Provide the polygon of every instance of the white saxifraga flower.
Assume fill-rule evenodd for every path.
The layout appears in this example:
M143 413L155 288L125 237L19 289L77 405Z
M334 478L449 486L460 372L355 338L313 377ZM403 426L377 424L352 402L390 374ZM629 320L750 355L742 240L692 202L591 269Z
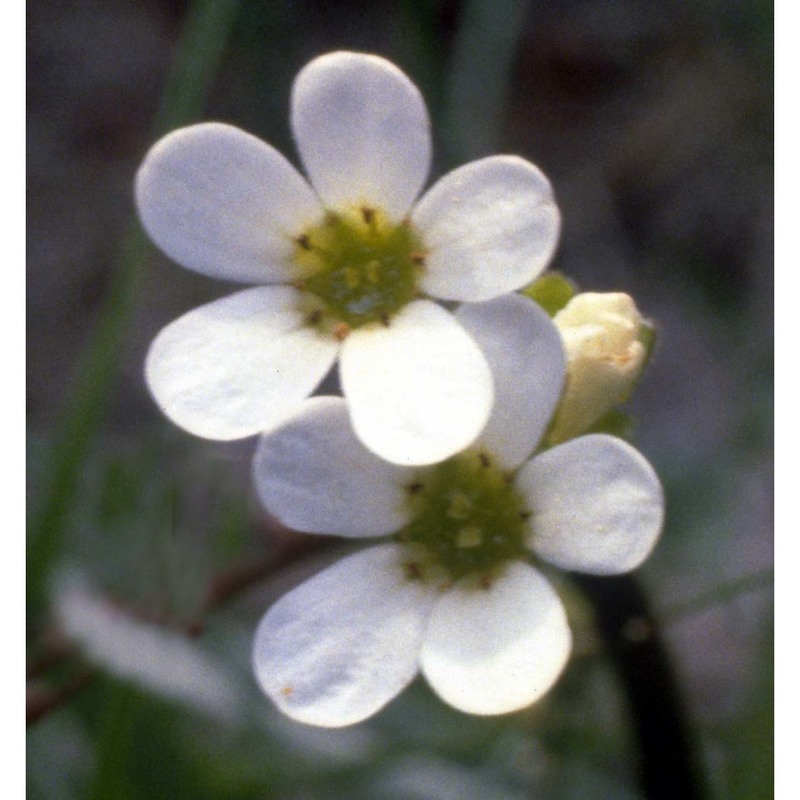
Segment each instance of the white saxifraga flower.
M549 181L535 166L515 156L495 156L472 162L445 175L417 200L430 170L431 140L426 106L416 86L392 63L372 55L338 52L314 59L297 75L292 92L291 125L308 181L273 147L234 127L212 122L178 130L161 139L148 153L136 177L136 200L143 226L156 244L179 264L213 277L262 284L200 307L165 327L153 342L146 363L146 380L159 406L176 423L196 435L227 441L267 430L313 391L338 358L341 383L355 432L370 450L395 463L424 464L440 461L472 442L488 419L493 397L491 373L477 345L449 311L431 299L478 302L512 292L534 279L546 266L557 244L560 218Z
M567 377L564 394L548 434L548 443L558 443L583 433L615 406L627 399L639 378L646 361L647 351L641 339L644 320L631 297L623 293L580 293L571 299L567 305L553 317L553 321L561 333L567 356Z
M437 465L416 468L386 463L364 448L351 429L345 399L328 397L308 399L297 413L261 438L254 461L256 487L267 509L296 530L364 538L391 537L338 562L288 593L270 608L259 625L254 644L253 667L261 687L285 714L305 723L334 727L355 723L375 713L400 692L420 670L440 697L458 709L475 714L499 714L523 708L546 693L560 674L571 650L571 636L564 608L556 592L530 561L534 556L563 568L605 575L631 571L647 557L660 533L663 517L663 493L652 467L632 446L607 435L588 435L530 457L548 424L563 387L565 360L559 333L545 313L534 302L517 294L460 307L455 316L484 351L493 374L496 399L489 423L472 447Z

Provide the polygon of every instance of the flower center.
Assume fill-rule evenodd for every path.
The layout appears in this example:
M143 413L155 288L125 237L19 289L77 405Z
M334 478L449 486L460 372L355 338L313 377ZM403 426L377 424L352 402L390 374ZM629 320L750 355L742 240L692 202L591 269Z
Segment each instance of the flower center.
M507 561L526 557L526 521L530 515L506 473L493 463L490 455L483 451L469 450L442 463L420 470L407 488L413 508L412 520L396 537L401 541L416 545L414 552L420 554L406 564L408 576L414 579L426 579L428 571L444 572L451 581L474 574L482 581L489 581L496 567Z
M393 225L379 209L363 206L348 212L328 212L320 224L307 230L295 239L295 262L305 276L295 284L311 299L309 318L314 325L343 337L349 329L376 322L388 324L391 316L417 296L417 281L425 260L421 244L408 222Z

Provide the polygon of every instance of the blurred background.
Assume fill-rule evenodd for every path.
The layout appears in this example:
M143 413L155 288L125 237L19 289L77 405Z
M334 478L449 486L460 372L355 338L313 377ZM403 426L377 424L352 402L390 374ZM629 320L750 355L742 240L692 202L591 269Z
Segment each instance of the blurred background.
M182 313L233 288L181 269L142 241L132 209L132 177L146 150L166 129L202 119L226 120L266 139L295 160L287 119L292 76L313 56L336 48L374 52L395 61L421 87L431 112L435 151L433 178L465 161L495 152L518 153L539 165L552 181L563 215L563 238L553 265L588 291L627 291L659 328L659 346L627 411L637 420L632 439L655 466L667 490L667 526L659 546L637 576L653 618L633 617L626 633L632 645L654 636L663 641L693 762L698 798L772 798L772 277L772 4L764 0L545 0L412 0L339 3L307 0L30 0L28 14L28 476L29 480L28 645L29 678L28 789L31 798L251 798L302 799L639 798L660 796L641 784L642 748L632 719L630 690L597 629L587 596L567 579L561 587L576 633L576 653L559 684L532 709L502 718L469 718L442 705L420 680L373 720L340 732L311 729L282 718L256 688L249 669L250 638L261 613L287 588L342 553L339 545L282 530L261 512L248 484L252 441L225 445L197 440L170 425L153 405L142 380L143 355L159 328Z

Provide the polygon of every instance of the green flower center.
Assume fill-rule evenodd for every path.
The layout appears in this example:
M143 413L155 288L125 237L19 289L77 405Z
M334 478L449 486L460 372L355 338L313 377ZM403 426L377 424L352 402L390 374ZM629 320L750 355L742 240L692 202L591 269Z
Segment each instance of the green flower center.
M309 229L295 239L295 261L305 277L295 283L309 298L309 321L318 327L343 338L349 330L371 323L389 324L392 315L416 297L418 278L425 261L421 243L408 223L393 224L379 209L363 206L350 212L337 213L328 212L320 224Z
M494 464L490 455L482 451L469 450L439 464L420 470L407 488L412 506L412 521L395 536L400 541L414 545L410 552L415 553L406 564L408 578L423 580L443 574L452 581L474 574L481 584L490 580L498 567L508 561L526 557L527 551L525 545L527 526L526 522L530 515L507 473Z

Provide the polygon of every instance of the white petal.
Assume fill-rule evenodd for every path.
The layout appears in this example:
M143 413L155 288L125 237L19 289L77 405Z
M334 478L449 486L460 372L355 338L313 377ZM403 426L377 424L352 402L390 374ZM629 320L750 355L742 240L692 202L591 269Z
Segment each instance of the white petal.
M660 482L652 467L640 453L622 440L607 435L598 434L584 436L553 448L532 459L517 475L516 485L527 499L532 516L530 546L538 556L565 569L603 575L623 573L636 568L650 553L660 534L663 521L664 503Z
M313 191L292 165L270 145L237 128L219 123L205 123L173 131L154 145L145 158L136 176L136 201L143 226L154 242L168 255L183 266L213 277L229 280L260 283L284 282L296 277L291 261L294 248L293 238L319 219L323 212Z
M293 87L291 121L301 158L310 179L325 205L331 208L368 204L378 206L397 222L405 216L427 177L431 156L429 121L424 101L415 85L393 64L377 56L345 52L336 52L314 59L298 74Z
M417 673L420 644L429 612L437 595L424 584L404 578L402 547L388 543L349 556L291 591L272 607L260 622L254 642L253 666L260 685L282 712L301 722L330 728L353 724L371 716L402 691Z
M473 337L487 358L494 382L495 398L489 422L479 438L479 444L496 457L506 469L516 468L531 454L544 432L558 404L565 378L566 360L559 331L538 304L520 295L512 294L483 303L465 304L456 311L457 319Z
M468 713L488 715L505 713L523 708L542 697L556 681L567 661L571 648L571 635L564 609L559 597L545 579L528 564L514 562L486 589L464 580L446 593L434 608L422 647L421 666L424 675L441 698L454 707Z
M493 397L491 373L479 348L448 311L429 301L413 301L393 318L388 327L377 325L354 330L344 342L340 359L340 372L344 393L349 402L352 423L356 433L368 448L387 460L398 464L419 465L438 462L467 447L478 435L488 419Z
M254 460L254 473L257 490L266 508L286 525L297 530L356 537L385 535L396 531L408 521L407 485L413 481L413 471L384 461L366 449L352 431L345 399L337 397L317 397L305 401L298 413L261 438Z
M422 236L426 252L426 268L420 284L427 293L442 299L464 301L487 300L515 290L532 281L547 265L555 251L560 227L560 216L549 181L537 167L516 156L494 156L470 163L447 174L428 191L413 210L411 220Z
M267 430L310 394L332 366L338 350L335 340L323 337L308 325L298 306L299 292L289 287L255 287L215 301L191 311L165 327L154 340L147 355L145 371L147 383L158 404L170 419L193 434L210 439L229 440L246 437Z

